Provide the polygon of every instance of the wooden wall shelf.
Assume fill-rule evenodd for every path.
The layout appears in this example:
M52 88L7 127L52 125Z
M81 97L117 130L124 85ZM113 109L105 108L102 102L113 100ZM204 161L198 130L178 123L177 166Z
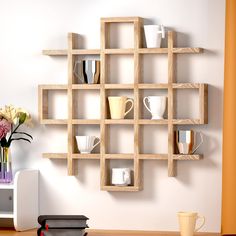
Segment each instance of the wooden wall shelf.
M168 176L176 176L176 160L199 160L204 157L198 154L190 155L183 155L175 154L174 149L175 144L174 137L175 125L194 125L207 124L208 120L208 85L199 83L177 83L174 73L174 67L176 58L175 54L196 54L204 52L202 48L179 47L174 47L174 38L175 32L168 32L168 48L142 48L142 35L143 19L139 17L116 17L114 18L101 18L101 49L80 49L76 47L79 35L72 33L68 33L68 49L62 50L43 50L43 55L54 56L67 56L68 64L68 84L64 85L39 85L39 117L41 124L54 125L66 125L68 133L68 153L44 153L42 157L53 159L58 159L67 160L68 175L76 175L75 164L76 160L99 160L101 171L101 190L110 191L138 191L142 190L142 164L144 160L159 160L168 162ZM168 97L168 118L161 120L152 120L142 118L140 114L141 106L140 93L145 90L155 90L159 89L166 90ZM158 154L141 153L140 148L141 137L140 128L146 125L164 125L168 127L168 153ZM74 112L76 104L73 101L73 90L98 90L100 94L101 106L101 119L74 119ZM134 112L133 119L114 120L108 119L107 108L107 99L108 93L113 90L125 90L132 91L134 99ZM142 65L141 58L145 54L167 54L168 66L168 74L167 83L141 83L141 73ZM77 55L99 55L101 63L101 69L100 84L77 84L73 72L74 63ZM174 116L174 92L179 89L197 89L199 97L199 116L195 119L176 119ZM109 55L132 55L134 63L134 82L131 84L113 84L108 82L108 68L110 57ZM107 146L109 142L107 133L111 125L126 125L133 126L134 138L134 149L133 153L114 154L107 152ZM75 128L81 125L96 125L100 127L100 153L84 154L76 153L77 149L75 139ZM110 43L109 34L110 23L124 23L122 22L133 24L134 30L134 48L109 48ZM114 160L124 160L133 162L133 181L132 186L120 187L110 185L110 162ZM67 93L68 101L68 119L50 119L48 116L48 93L55 90L63 90Z

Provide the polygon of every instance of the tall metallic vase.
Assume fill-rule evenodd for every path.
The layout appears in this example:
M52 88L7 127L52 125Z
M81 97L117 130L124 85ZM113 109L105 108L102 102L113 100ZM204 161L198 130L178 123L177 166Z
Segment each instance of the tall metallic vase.
M77 77L82 83L93 84L97 84L99 80L100 76L100 61L98 60L84 60L80 61L76 61L74 67L74 73Z

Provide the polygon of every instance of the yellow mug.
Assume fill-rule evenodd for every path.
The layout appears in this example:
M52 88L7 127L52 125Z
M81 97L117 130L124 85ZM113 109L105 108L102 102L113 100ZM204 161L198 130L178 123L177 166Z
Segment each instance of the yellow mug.
M199 216L197 212L178 212L179 223L180 229L180 235L183 236L193 236L194 234L194 232L196 232L202 228L205 223L205 217L203 216ZM198 219L202 219L202 223L201 224L197 229L196 226L196 222Z
M133 100L124 96L109 96L108 98L110 111L111 119L124 119L124 118L133 108L133 104L134 106ZM126 106L129 101L131 103L131 107L127 110L129 111L124 111L126 110Z

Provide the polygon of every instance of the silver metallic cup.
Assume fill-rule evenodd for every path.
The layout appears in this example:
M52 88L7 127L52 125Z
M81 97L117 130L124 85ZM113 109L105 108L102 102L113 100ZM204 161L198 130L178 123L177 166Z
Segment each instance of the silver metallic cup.
M74 67L74 73L79 80L83 83L93 84L97 84L99 80L100 76L100 61L98 60L84 60L80 61L76 61Z
M194 153L200 146L203 142L203 135L201 132L195 132L192 130L179 130L177 131L176 132L176 141L178 149L180 154L194 154ZM199 144L194 148L194 145L196 141L196 135L197 133L200 135L200 139L201 139Z

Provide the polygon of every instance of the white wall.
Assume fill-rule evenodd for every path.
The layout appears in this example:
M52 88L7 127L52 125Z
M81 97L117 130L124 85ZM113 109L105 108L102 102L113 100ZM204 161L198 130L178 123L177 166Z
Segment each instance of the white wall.
M34 142L30 145L26 144L15 143L13 147L13 158L15 170L24 167L30 167L39 168L41 172L40 181L40 214L84 214L90 218L89 226L93 228L156 230L178 230L176 212L183 210L194 210L206 216L206 224L203 231L220 231L221 193L221 150L222 114L223 73L224 17L225 1L219 0L121 0L117 1L101 0L69 0L34 1L28 0L0 0L0 91L1 97L0 106L11 103L28 109L33 115L35 119L35 125L33 129ZM197 162L178 162L178 176L174 178L167 178L167 163L158 161L145 161L144 166L144 190L137 193L115 193L103 192L99 190L100 179L99 161L80 161L78 165L79 177L67 177L66 161L52 161L41 158L41 153L51 151L62 151L66 149L66 129L59 127L49 127L38 124L37 120L37 85L45 83L67 83L67 66L66 59L51 58L41 55L41 49L66 48L67 32L76 32L84 36L84 43L86 48L99 48L99 19L106 16L140 16L146 18L146 23L160 23L179 32L177 39L177 46L198 46L206 49L205 53L201 55L178 56L177 71L177 82L202 82L209 83L209 124L195 128L202 130L205 135L205 141L199 152L204 153L204 160ZM188 114L192 116L195 110L190 103L180 108L179 115ZM158 133L151 134L152 130L147 128L145 136L147 140L150 134L162 141ZM64 115L64 110L59 106L60 111L55 111L60 115ZM64 103L63 97L58 96L59 105ZM161 127L160 134L166 137L165 129ZM164 57L160 56L161 63L165 63ZM180 94L179 101L186 102ZM166 68L160 64L156 68ZM163 74L159 70L154 73L161 73L163 79ZM188 100L195 102L194 98ZM188 113L186 107L190 109Z

